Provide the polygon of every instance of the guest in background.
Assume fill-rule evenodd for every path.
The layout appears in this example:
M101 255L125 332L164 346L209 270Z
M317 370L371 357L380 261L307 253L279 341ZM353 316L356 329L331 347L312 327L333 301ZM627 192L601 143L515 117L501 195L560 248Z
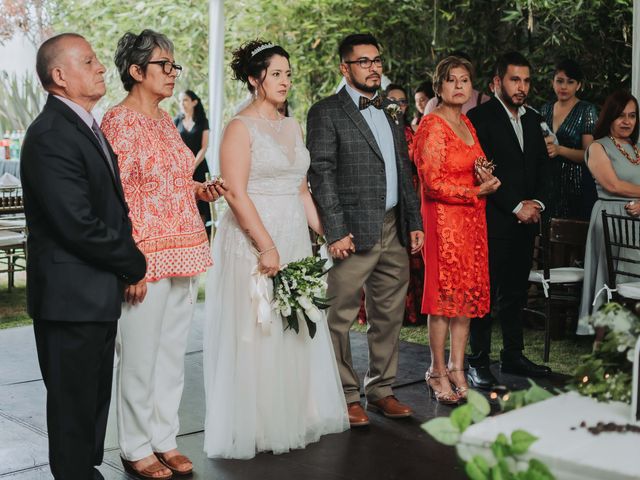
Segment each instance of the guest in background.
M552 83L557 101L544 104L539 112L552 133L545 137L549 157L553 159L550 168L551 172L550 179L553 183L550 199L549 218L563 218L588 220L597 197L593 178L584 164L585 150L593 141L593 131L597 117L596 107L591 103L578 99L577 94L581 88L584 76L582 70L576 61L569 59L563 59L556 65Z
M626 91L617 91L610 95L606 100L594 130L595 141L586 149L585 162L595 181L598 199L592 210L585 254L585 274L579 318L584 319L599 308L606 300L604 293L594 300L596 304L592 307L595 295L608 281L601 211L605 210L609 213L619 215L640 216L640 155L638 115L638 103L636 98ZM586 321L579 321L577 333L582 335L594 333ZM629 264L625 269L638 273L638 265Z
M414 117L411 123L411 126L414 131L416 130L424 113L425 106L426 106L430 99L434 98L433 86L431 81L425 81L420 84L416 89L414 95L414 99L416 110Z
M206 182L209 171L208 165L205 156L207 151L209 139L209 123L201 99L191 90L185 90L179 96L181 113L175 117L174 122L178 130L183 141L195 156L195 170L193 174L193 180L202 183ZM211 211L208 203L202 202L197 202L198 210L204 223L207 228L207 233L210 234Z
M424 272L424 264L421 251L409 256L410 270L410 275L405 312L405 324L411 324L422 323L426 320L425 316L421 314L421 307L423 290ZM416 193L420 196L419 178L416 166L414 162L413 147L414 131L410 124L408 116L408 99L406 90L402 85L392 83L387 86L385 90L386 96L389 100L399 105L403 115L404 123L404 131L407 142L411 163L413 183ZM361 312L365 311L362 307Z
M440 61L434 75L434 88L440 101L436 110L423 118L417 131L415 155L422 184L422 215L426 233L423 251L425 262L424 293L421 312L428 314L429 343L431 352L431 365L426 374L426 381L433 397L440 403L454 404L467 397L468 386L464 371L464 357L468 339L471 317L482 317L489 312L490 297L485 197L498 189L501 182L484 167L476 168L476 163L484 154L471 123L460 111L471 95L473 68L470 62L462 58L452 56ZM450 331L450 355L448 365L445 361L445 342Z
M462 107L461 113L466 115L469 110L489 100L489 96L475 89L472 89L471 94L469 98ZM437 96L433 96L424 108L424 116L435 110L439 103L439 100ZM450 54L456 57L465 59L470 63L472 63L471 57L463 51L455 51Z
M486 157L495 163L495 174L502 183L502 187L487 199L487 228L489 240L489 260L492 306L503 333L503 350L501 354L501 372L527 376L545 376L551 371L548 367L535 364L523 355L524 343L522 312L527 296L529 272L531 268L535 235L539 230L540 216L548 196L548 156L538 114L525 107L531 83L531 66L525 57L516 51L501 55L497 63L494 78L495 96L487 102L471 110L469 114ZM489 368L491 347L491 313L482 318L474 318L471 323L469 367L468 380L473 387L487 388L498 383Z
M173 44L165 35L144 29L139 35L128 32L119 40L115 55L115 63L128 96L105 114L102 127L117 155L135 241L146 257L148 266L146 278L127 289L116 344L119 360L117 368L117 409L118 437L123 464L127 472L142 478L168 479L174 474L182 475L192 472L192 462L177 450L176 437L179 430L178 412L184 381L184 356L197 293L195 278L212 264L207 236L196 206L196 200L212 201L220 194L215 188L192 180L195 163L194 155L182 140L169 115L158 106L161 101L173 95L175 82L183 67L174 63Z

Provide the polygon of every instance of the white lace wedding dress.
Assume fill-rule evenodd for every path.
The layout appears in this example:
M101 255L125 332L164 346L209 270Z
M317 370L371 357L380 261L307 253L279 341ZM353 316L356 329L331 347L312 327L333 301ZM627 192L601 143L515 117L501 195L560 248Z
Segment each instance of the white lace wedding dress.
M314 339L310 338L305 324L301 321L299 334L284 328L283 319L273 311L270 333L264 333L253 312L250 296L251 273L258 261L249 239L240 228L230 208L222 218L213 245L214 267L208 271L206 287L206 315L204 335L204 374L206 397L206 408L204 449L209 457L250 458L260 451L284 453L316 441L324 434L341 432L349 428L345 402L326 321L319 323ZM274 241L283 264L310 256L311 248L305 212L299 196L299 188L309 166L309 154L303 143L299 126L293 118L286 118L278 123L252 117L238 116L233 121L241 121L249 131L251 140L251 166L247 189L264 225Z

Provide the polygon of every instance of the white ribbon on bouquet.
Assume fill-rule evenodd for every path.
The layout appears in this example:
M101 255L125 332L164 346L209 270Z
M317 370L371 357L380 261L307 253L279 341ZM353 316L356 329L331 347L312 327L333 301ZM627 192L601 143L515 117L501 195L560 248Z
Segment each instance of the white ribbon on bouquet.
M266 275L261 273L256 265L251 272L250 291L250 295L252 307L252 313L255 317L263 333L269 335L271 327L272 321L271 292L273 291L273 285L271 279Z

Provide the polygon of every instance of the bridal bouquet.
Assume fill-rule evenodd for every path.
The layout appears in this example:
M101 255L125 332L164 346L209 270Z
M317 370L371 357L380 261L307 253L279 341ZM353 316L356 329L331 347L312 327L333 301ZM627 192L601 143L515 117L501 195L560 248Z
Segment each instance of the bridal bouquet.
M326 260L318 257L310 256L299 261L288 263L273 279L274 291L272 307L287 321L287 327L299 334L299 323L305 320L311 339L316 335L316 323L323 319L320 311L329 307L328 300L325 296L327 284L323 278L327 271L324 267Z

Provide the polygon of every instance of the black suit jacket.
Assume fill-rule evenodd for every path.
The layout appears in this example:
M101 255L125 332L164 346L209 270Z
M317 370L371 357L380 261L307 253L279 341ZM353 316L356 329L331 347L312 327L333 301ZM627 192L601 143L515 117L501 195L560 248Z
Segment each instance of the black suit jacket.
M511 238L525 229L534 235L538 227L535 223L531 225L519 224L516 217L512 212L520 201L535 199L541 201L548 209L549 160L538 114L529 108L521 118L524 141L524 152L520 147L517 137L507 113L498 99L494 97L489 101L469 111L467 115L473 124L485 155L496 164L494 174L502 182L500 187L494 194L487 196L487 220L488 236L496 238Z
M53 96L49 96L44 109L27 130L21 154L21 176L28 232L27 249L27 292L28 312L34 320L72 321L114 321L119 319L125 284L137 283L145 275L146 265L144 256L137 248L131 235L131 227L114 154L109 147L112 158L106 158L98 140L91 130L73 110ZM112 162L114 175L107 162Z
M386 192L385 164L379 147L367 123L344 87L336 94L324 99L312 106L307 116L307 144L311 157L311 164L308 174L313 196L318 205L326 239L330 244L352 232L357 251L370 250L380 239L385 214ZM387 115L391 127L395 148L398 183L399 236L402 244L407 245L409 241L409 231L422 230L418 198L413 186L408 151L401 118L397 124ZM389 103L385 101L383 108Z

